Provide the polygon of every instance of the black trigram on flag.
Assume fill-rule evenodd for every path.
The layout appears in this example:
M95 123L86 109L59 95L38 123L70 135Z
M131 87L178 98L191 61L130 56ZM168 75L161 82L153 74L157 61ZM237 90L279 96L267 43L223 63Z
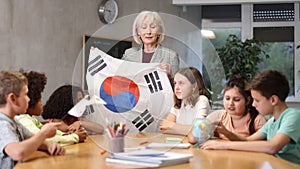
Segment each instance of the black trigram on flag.
M146 110L133 120L132 122L139 131L140 132L141 132L154 121L154 119L149 111L146 108Z
M91 104L92 105L87 105L82 116L83 116L83 117L93 113L95 112L93 105Z
M144 77L147 83L149 89L151 93L157 92L163 90L160 78L157 71L153 71L155 72L152 72L146 75L144 75Z
M91 75L92 76L93 76L107 66L107 65L104 61L100 55L97 56L97 57L89 62L88 63L88 71Z

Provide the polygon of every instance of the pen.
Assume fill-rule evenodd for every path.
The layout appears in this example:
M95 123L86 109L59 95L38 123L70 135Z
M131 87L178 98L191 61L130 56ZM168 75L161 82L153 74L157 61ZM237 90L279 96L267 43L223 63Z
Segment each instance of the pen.
M148 141L143 141L145 142L142 142L138 145L143 145L148 143Z
M142 150L147 148L144 146L139 146L137 147L129 147L123 149L125 150Z
M108 132L111 137L115 137L115 134L112 128L108 125L107 128Z
M106 150L102 150L100 153L100 155L104 155L107 151Z
M129 129L126 129L126 130L123 135L125 136L129 131Z

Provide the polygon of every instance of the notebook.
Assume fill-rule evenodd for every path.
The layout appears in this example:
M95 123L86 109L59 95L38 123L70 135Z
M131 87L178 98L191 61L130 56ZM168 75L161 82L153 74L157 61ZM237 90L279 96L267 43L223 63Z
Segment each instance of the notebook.
M190 158L194 157L193 156L192 154L186 154L170 152L159 151L146 149L144 150L136 151L125 153L115 153L110 157L106 158L106 162L124 164L133 165L137 165L147 167L157 167L173 165L185 163L188 163Z

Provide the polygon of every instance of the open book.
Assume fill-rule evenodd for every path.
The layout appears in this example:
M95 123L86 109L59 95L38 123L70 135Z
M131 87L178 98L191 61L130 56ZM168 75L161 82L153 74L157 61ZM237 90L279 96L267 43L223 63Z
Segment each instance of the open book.
M157 167L173 165L185 163L188 163L190 158L194 157L193 156L192 154L185 154L169 152L151 150L147 149L146 150L142 150L130 152L122 153L115 153L110 157L106 158L106 162L116 163L132 165L137 165L147 167Z

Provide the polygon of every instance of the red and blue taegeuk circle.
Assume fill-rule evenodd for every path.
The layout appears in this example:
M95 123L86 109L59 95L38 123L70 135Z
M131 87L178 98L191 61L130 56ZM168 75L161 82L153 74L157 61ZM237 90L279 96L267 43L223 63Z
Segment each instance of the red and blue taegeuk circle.
M100 98L106 102L106 103L105 107L111 111L117 113L121 113L129 111L135 107L135 106L138 102L140 95L140 93L138 85L133 81L132 80L122 76L111 76L106 78L103 82L100 87Z

